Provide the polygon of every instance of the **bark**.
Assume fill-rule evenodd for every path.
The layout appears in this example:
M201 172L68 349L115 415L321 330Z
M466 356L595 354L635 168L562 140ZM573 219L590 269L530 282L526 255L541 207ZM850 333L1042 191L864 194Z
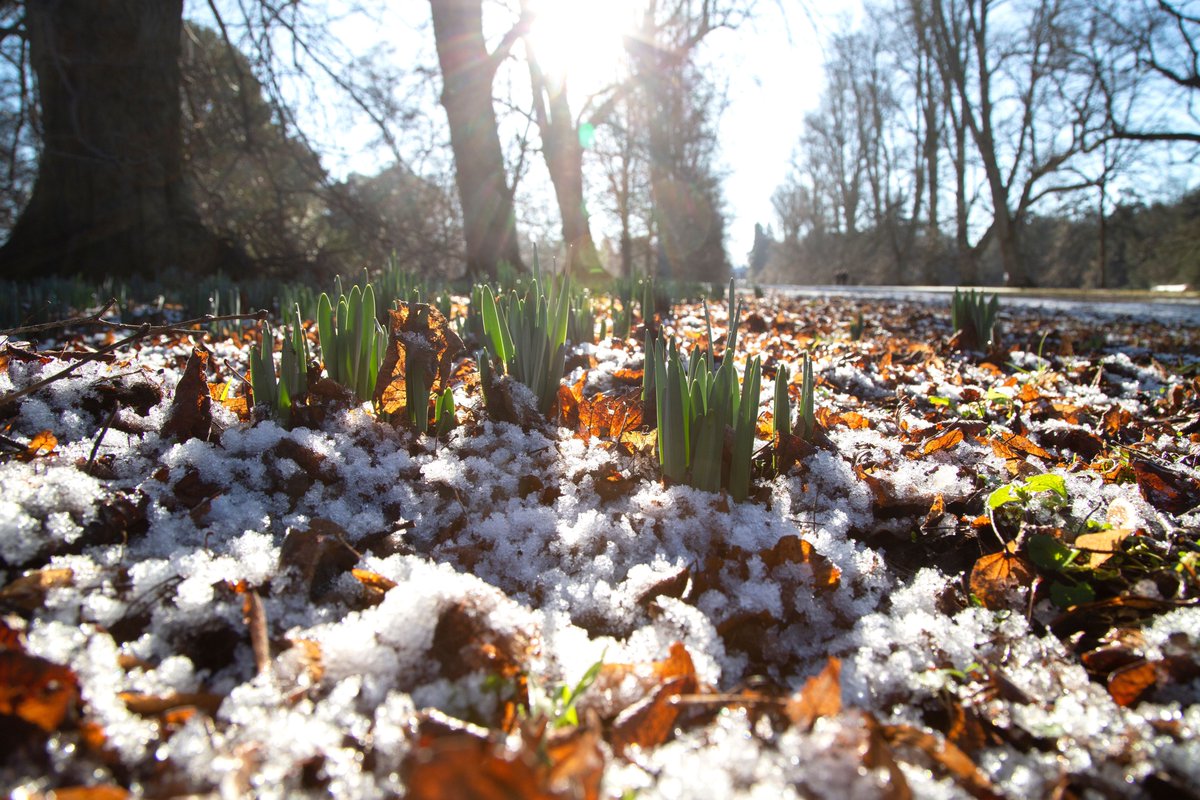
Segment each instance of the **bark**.
M43 147L32 197L0 253L0 273L10 277L28 277L52 273L76 273L88 276L151 274L170 268L209 271L225 264L235 253L202 227L183 185L179 55L181 46L182 0L43 0L25 3L31 63L36 76L43 131Z
M492 53L488 51L484 37L481 0L430 0L435 39L443 83L441 102L447 115L455 164L456 180L463 216L468 275L496 277L498 264L503 261L515 267L522 266L517 237L512 191L508 184L493 103L493 83L496 70L521 32L515 28Z
M527 40L526 50L536 117L541 135L543 154L555 193L561 219L563 240L567 248L569 273L578 279L584 279L602 269L592 235L583 193L582 145L579 131L569 107L566 89L566 80L550 81L541 69L531 44Z

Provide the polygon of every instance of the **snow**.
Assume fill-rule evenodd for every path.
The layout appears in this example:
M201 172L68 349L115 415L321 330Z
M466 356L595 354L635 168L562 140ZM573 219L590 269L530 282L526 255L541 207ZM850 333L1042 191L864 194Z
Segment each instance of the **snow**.
M1159 768L1200 782L1198 686L1124 710L1080 667L1064 643L1018 613L945 607L959 578L929 567L907 574L892 569L876 542L910 534L914 520L880 519L871 490L853 471L858 459L873 464L897 505L927 508L938 494L951 504L1009 480L1003 461L984 444L965 440L953 451L915 460L903 455L895 424L928 425L916 410L876 415L870 429L831 431L832 448L814 451L796 473L764 482L764 498L740 505L685 486L663 487L648 462L550 428L530 430L485 418L436 444L379 425L363 407L337 413L320 429L286 430L270 420L248 425L219 409L219 442L178 442L109 430L100 452L114 457L113 478L101 479L80 471L105 420L80 408L94 383L136 370L172 390L187 348L147 344L131 364L92 364L21 403L12 435L27 438L47 428L60 439L55 456L0 464L0 578L8 584L29 564L73 570L72 585L51 590L26 631L28 652L70 667L79 678L84 715L103 728L109 748L138 791L153 794L155 778L138 764L169 765L180 791L256 797L387 797L404 791L399 768L412 746L416 714L433 708L464 719L494 718L500 701L480 669L448 677L434 651L439 623L452 608L468 607L489 637L526 641L531 682L573 685L594 663L648 663L664 658L674 641L686 645L701 684L728 692L762 677L794 692L833 655L843 659L841 693L847 711L805 730L779 725L735 706L628 763L612 757L605 775L605 797L874 797L888 794L889 774L862 766L872 715L883 724L925 725L921 712L949 695L988 712L999 722L1056 743L1053 752L993 743L977 755L982 772L1008 796L1045 796L1065 769L1096 772L1108 786L1127 787ZM355 551L355 565L395 583L376 605L364 605L359 582L343 573L314 601L280 570L283 539L317 520L332 522ZM1131 484L1106 484L1098 474L1040 464L1066 479L1070 503L1038 521L1118 518L1124 527L1158 530L1162 518ZM1071 401L1146 411L1145 397L1165 387L1163 372L1117 352L1078 366L1113 376L1107 386L1080 389ZM874 366L820 359L821 405L845 410L898 394ZM152 696L209 691L222 697L215 719L197 713L167 736L156 718L133 714L119 695L127 691ZM114 490L145 499L148 528L106 544L89 543L85 534ZM1143 630L1146 659L1161 658L1184 644L1200 649L1200 609L1182 608L1162 614ZM763 647L781 658L768 676L749 654L729 646L719 627L739 615L760 613L785 621ZM719 584L686 599L646 593L686 569L693 585L709 557L734 546L749 554L743 575L726 568ZM768 566L760 555L786 536L799 536L841 574L837 586L818 588L812 564ZM270 669L258 672L245 631L242 590L261 596L275 653ZM611 391L616 369L637 365L639 357L611 342L596 345L587 389ZM916 797L964 797L964 790L943 774L907 761L900 766ZM22 387L62 365L13 362L0 375L0 392ZM61 748L51 768L63 780L89 765L101 779L118 772ZM628 493L614 499L597 492L597 473L611 465L637 479ZM939 372L923 385L903 384L911 397L962 397L962 388ZM10 766L0 771L0 786L14 794L43 789L38 776ZM988 697L987 669L1004 674L1030 701ZM1013 353L1014 364L1036 371L1049 363L1031 353ZM160 426L171 401L169 390L145 421ZM1175 737L1154 733L1152 717L1181 726ZM522 489L525 477L536 476L554 495ZM301 785L306 770L320 773L321 790ZM984 389L993 379L968 368L964 374ZM696 314L677 326L704 324Z

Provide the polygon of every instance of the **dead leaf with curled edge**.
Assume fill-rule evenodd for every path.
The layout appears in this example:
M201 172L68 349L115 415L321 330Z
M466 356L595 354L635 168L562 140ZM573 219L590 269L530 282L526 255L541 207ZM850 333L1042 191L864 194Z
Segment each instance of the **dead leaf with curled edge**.
M420 364L426 371L426 383L432 396L440 395L447 386L454 366L454 359L464 348L464 344L438 309L428 305L400 302L398 308L390 310L390 334L388 346L379 374L373 399L382 412L391 414L408 408L406 374L410 366Z
M904 454L913 459L920 459L940 451L952 449L964 440L963 430L957 427L952 427L943 432L926 439L912 449L906 449Z
M51 431L43 430L34 436L27 445L26 450L18 454L18 459L22 461L31 461L37 458L52 455L58 443L57 439Z
M842 708L840 680L841 663L839 659L831 657L820 673L807 679L802 689L786 701L784 712L793 725L804 731L810 730L818 718L838 715Z
M894 751L908 746L924 754L938 770L945 772L956 783L977 800L999 800L1002 796L970 757L952 742L909 725L882 725L879 731Z
M161 433L165 437L176 436L181 442L194 438L207 441L211 433L212 423L211 397L205 375L209 354L200 348L193 348L183 374L176 388L168 416Z
M1056 459L1047 451L1027 438L1018 434L1009 434L990 438L988 442L997 456L1006 459L1023 459L1029 456L1052 462Z
M489 736L487 731L434 712L424 712L415 727L414 743L402 766L407 798L414 800L593 800L599 799L605 761L598 729L593 724L572 729L550 730L544 720L523 724L507 739Z

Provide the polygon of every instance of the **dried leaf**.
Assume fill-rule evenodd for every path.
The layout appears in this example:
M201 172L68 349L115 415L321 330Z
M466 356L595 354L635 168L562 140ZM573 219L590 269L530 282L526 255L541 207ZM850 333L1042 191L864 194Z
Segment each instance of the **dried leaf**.
M408 401L405 377L411 365L426 371L426 383L432 396L438 396L448 384L456 356L464 349L463 343L439 310L426 304L415 304L400 302L398 308L390 310L390 336L388 348L380 369L373 399L384 413L391 414L407 409ZM428 398L418 398L418 402L428 402Z
M43 430L37 434L32 438L27 446L25 451L19 454L20 461L31 461L37 458L51 455L54 451L58 442L54 434L48 430Z
M1089 557L1087 566L1094 569L1100 566L1120 551L1120 544L1127 538L1135 533L1131 530L1113 529L1095 533L1083 534L1076 537L1073 546L1088 553Z
M1125 707L1133 706L1146 692L1156 684L1157 678L1157 671L1154 663L1143 660L1118 669L1110 674L1107 683L1108 690L1114 701L1119 705Z
M243 617L248 630L257 673L261 675L269 670L271 662L271 652L268 626L265 609L261 598L255 590L251 589L245 592L243 603Z
M50 589L67 587L72 584L74 576L73 570L69 568L48 568L41 570L33 571L11 582L0 591L0 600L26 611L31 611L42 606Z
M1050 461L1054 460L1051 454L1025 437L1017 434L1007 434L1002 436L994 437L988 440L995 454L999 457L1006 459L1024 459L1029 456Z
M181 441L197 438L205 442L209 439L212 425L211 398L205 376L209 354L200 348L193 348L186 365L184 373L176 387L175 394L161 434L165 437L175 436Z
M506 678L513 678L527 671L526 666L536 652L536 643L532 635L520 629L498 629L494 627L486 601L478 598L468 598L448 605L441 613L435 627L430 655L441 663L441 675L453 680L476 671L482 671Z
M376 605L382 601L386 592L397 586L396 582L369 570L355 568L351 571L353 576L362 584L367 603L371 605Z
M178 709L196 708L211 716L215 716L220 705L225 698L221 695L203 692L182 692L158 696L129 692L123 692L118 695L129 711L140 716L156 717Z
M509 800L513 798L527 798L531 800L557 800L560 796L546 788L540 778L537 758L526 751L512 751L499 744L494 744L485 738L457 735L437 739L432 744L414 749L405 761L403 770L406 796L410 800Z
M988 609L997 610L1008 608L1011 603L1010 596L1017 589L1031 586L1036 576L1036 569L1025 559L1007 550L1001 552L984 556L977 560L972 570L969 581L970 590Z
M888 725L880 727L883 736L893 748L904 746L913 747L922 752L973 797L979 800L998 800L1002 797L969 756L953 743L908 725Z
M128 790L118 786L110 785L94 785L90 786L74 786L55 789L47 796L47 800L125 800L131 796Z
M73 672L68 668L18 650L0 650L0 715L15 716L49 733L57 729L73 706L78 694L78 682Z
M279 564L281 569L294 568L298 573L300 580L299 588L315 600L337 576L349 570L358 562L359 556L346 542L346 531L335 522L318 518L310 521L307 530L289 530L280 551Z
M951 427L942 433L927 439L914 449L906 451L908 458L919 459L940 451L951 449L963 441L964 437L963 429L957 427Z
M666 681L654 689L649 696L626 708L614 720L611 731L611 743L615 753L625 756L631 747L646 749L660 745L667 741L673 733L675 722L679 714L679 708L673 701L681 695L693 693L696 687L695 677L677 677Z
M842 707L840 676L841 663L839 659L831 657L820 673L807 679L802 689L788 700L785 706L785 713L792 724L804 731L811 729L817 718L840 715Z
M793 564L806 564L812 569L814 587L818 589L834 589L840 584L840 571L828 559L816 552L810 543L793 534L788 534L781 537L773 547L760 553L765 565L771 570L784 563Z
M1159 465L1146 459L1136 458L1131 463L1137 484L1144 498L1159 511L1171 514L1184 514L1200 505L1200 482L1187 475Z

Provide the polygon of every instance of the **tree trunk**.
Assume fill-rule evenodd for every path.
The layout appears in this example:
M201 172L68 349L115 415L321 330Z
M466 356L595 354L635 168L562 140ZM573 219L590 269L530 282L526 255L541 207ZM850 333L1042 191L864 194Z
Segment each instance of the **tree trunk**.
M468 275L495 277L498 264L503 261L517 268L522 265L517 238L512 192L508 185L493 103L493 81L497 65L505 57L514 37L507 37L495 53L489 53L484 39L481 0L430 0L435 39L443 83L441 102L447 114L464 226Z
M53 273L76 273L88 276L151 274L170 268L211 271L234 253L203 228L183 184L179 61L183 0L42 0L25 4L31 63L36 76L44 141L35 185L29 202L0 253L0 273L10 277L28 277Z
M563 240L567 249L568 273L578 279L585 279L601 270L599 256L595 246L583 195L583 146L579 129L570 110L566 89L566 80L548 80L541 68L531 43L526 40L526 56L529 69L537 123L541 135L543 154L555 193L561 219Z

